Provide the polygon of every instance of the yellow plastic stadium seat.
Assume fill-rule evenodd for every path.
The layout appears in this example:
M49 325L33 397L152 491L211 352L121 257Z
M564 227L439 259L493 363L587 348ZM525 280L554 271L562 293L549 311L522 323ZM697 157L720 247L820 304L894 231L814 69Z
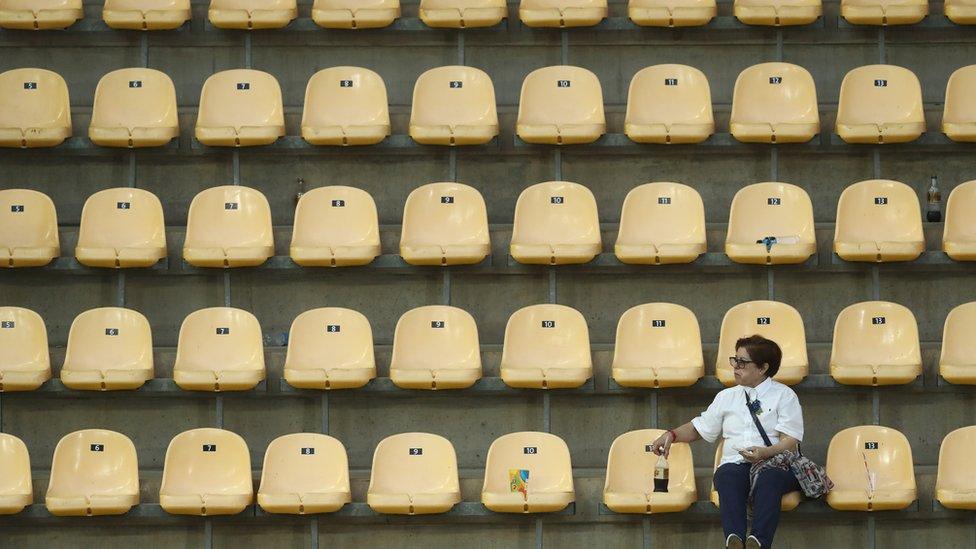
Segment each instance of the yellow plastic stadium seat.
M169 30L178 28L191 18L190 0L105 0L102 15L107 26L117 29L140 30Z
M316 24L325 28L335 28L358 29L386 27L399 17L401 12L399 0L315 0L312 10L312 17Z
M296 210L290 252L292 260L299 265L326 267L365 265L373 261L381 252L377 212L374 200L367 192L357 188L345 186L329 186L318 188L303 194L299 200Z
M229 29L270 29L283 28L298 16L296 0L211 0L208 12L209 20L215 27Z
M486 206L482 196L475 188L459 183L444 182L424 185L412 191L405 202L400 243L400 254L406 262L415 265L451 265L480 263L491 251Z
M345 446L338 440L325 434L299 433L278 437L271 442L266 450L257 502L264 511L272 513L300 514L329 513L337 511L351 501L348 461Z
M315 145L369 145L379 143L390 134L389 106L385 84L381 76L375 72L361 67L339 66L320 70L310 78L306 90L302 122L302 137L308 142Z
M28 391L36 389L51 378L51 371L46 327L42 318L35 312L24 308L4 306L0 308L0 349L4 349L0 356L0 392Z
M716 376L726 387L737 384L728 358L736 354L735 343L740 338L758 334L774 341L780 346L782 353L780 369L774 377L776 381L789 385L799 383L808 373L808 360L803 320L798 311L786 303L763 300L740 303L728 310L723 318L716 362Z
M826 472L836 486L826 496L827 503L834 509L846 511L875 511L905 509L916 499L916 486L912 454L909 442L902 433L891 428L873 425L846 428L831 438L826 459Z
M68 27L84 17L84 12L82 0L0 0L0 28L36 30L55 29L62 29Z
M960 25L965 25L976 24L976 3L972 0L945 0L944 5L944 13L947 18L953 22Z
M341 389L362 387L376 376L372 331L367 318L359 312L349 309L334 307L327 307L307 311L297 316L290 327L288 347L284 369L284 377L289 384L297 388L314 389Z
M644 26L674 27L706 25L717 13L717 5L715 0L629 0L628 7L628 16L636 24Z
M816 21L822 14L822 0L735 0L733 10L735 17L745 24L782 26L795 25L804 25Z
M654 492L654 472L659 456L650 451L651 443L666 431L658 429L644 429L631 431L618 436L610 447L603 498L604 504L615 512L650 514L680 512L689 508L697 499L694 467L690 445L686 443L676 443L671 446L668 460L668 492Z
M135 188L115 188L97 192L87 199L83 208L78 240L75 255L79 262L90 267L124 268L131 267L150 267L167 256L164 216L161 203L155 195L147 191Z
M839 383L850 385L891 385L912 383L922 372L919 339L916 319L909 309L896 303L877 301L868 301L851 305L842 310L835 322L830 363L830 374Z
M238 514L253 502L253 490L250 455L245 440L235 433L226 430L211 428L200 428L182 432L172 439L167 449L159 498L161 507L169 513L205 516Z
M945 322L939 366L939 374L947 381L954 384L976 385L976 339L973 335L976 324L976 302L970 302L955 307L949 312Z
M64 363L60 374L62 383L69 388L85 390L113 390L136 389L154 377L153 354L153 345L150 325L146 317L134 310L115 307L106 307L85 311L75 318L70 329Z
M23 189L0 190L0 267L34 267L46 265L60 255L59 235L55 205L47 195L36 191Z
M596 203L592 192L581 184L563 181L550 181L530 186L521 192L516 205L510 250L511 256L520 263L553 265L587 263L603 250Z
M631 140L641 143L676 144L698 143L707 139L714 131L714 124L709 83L701 71L693 67L675 64L663 64L647 67L636 73L630 83L625 121L625 133Z
M731 260L738 263L771 265L802 263L816 252L815 228L811 200L805 190L792 184L777 182L766 182L749 185L737 191L732 202L725 245L725 252Z
M840 13L842 17L852 24L859 25L902 25L918 23L926 17L929 11L928 0L842 0Z
M411 309L401 316L396 325L390 369L390 376L394 384L401 388L416 389L457 389L469 387L482 377L482 368L478 332L474 318L467 312L459 308L443 305L432 305Z
M419 15L422 21L430 27L447 28L469 28L494 26L507 17L507 4L505 0L421 0L419 8Z
M641 185L631 190L624 199L614 254L622 263L655 265L694 262L706 249L706 238L704 209L701 197L693 188L679 183L665 182L655 182Z
M800 504L803 498L802 492L798 491L795 491L784 494L781 500L781 511L792 511ZM714 461L713 471L718 469L722 456L724 445L724 439L720 439L717 446ZM716 507L720 507L720 500L719 495L712 483L709 499Z
M841 87L836 120L836 133L847 143L898 143L914 141L926 130L920 84L916 75L906 68L890 65L869 65L853 69L845 75Z
M528 27L575 27L596 25L608 15L608 5L607 0L521 0L519 4L519 15L522 22Z
M586 69L572 66L550 66L535 70L526 76L521 89L516 131L518 135L524 142L546 144L581 144L596 141L605 133L606 128L601 85L595 74Z
M850 185L843 191L838 203L834 239L834 252L844 260L877 262L910 261L918 258L925 249L925 245L921 222L921 211L915 190L900 182L888 180L867 180Z
M587 324L582 314L573 308L556 304L540 304L521 308L512 314L506 325L501 366L501 376L506 385L518 388L536 388L547 389L580 387L591 377L593 372Z
M367 494L367 504L377 513L414 515L443 513L452 509L461 499L455 449L448 439L434 434L413 432L393 435L385 438L378 443L373 456L371 476Z
M409 128L410 135L417 143L440 145L475 145L487 143L498 135L498 121L494 89L491 79L487 73L474 67L456 66L444 66L428 70L419 77L414 87Z
M23 441L12 435L0 433L0 468L4 473L0 478L0 515L7 515L19 513L25 507L33 502L33 495L32 480L28 450Z
M176 384L186 390L219 391L250 390L265 378L264 352L261 328L255 316L246 311L228 307L215 307L198 310L187 316L180 328L178 348L173 373Z
M976 260L976 180L971 180L955 187L949 195L946 207L946 212L942 246L944 252L951 258L957 261L971 261Z
M542 513L560 511L575 501L575 494L570 453L567 444L558 436L541 432L517 432L504 435L493 441L488 451L481 500L484 506L495 512L516 513Z
M630 308L621 316L617 325L612 366L612 377L618 384L628 387L682 387L692 385L705 374L700 331L697 318L691 310L679 305L668 303L648 303Z
M235 69L215 73L208 78L202 88L195 134L197 140L206 145L217 146L251 146L272 144L285 133L281 91L277 80L270 74L260 71L248 69Z
M942 122L942 131L951 139L955 141L970 142L976 141L976 101L973 97L976 90L976 65L968 65L954 71L949 78L945 94L945 101ZM972 9L976 15L976 3ZM972 20L976 24L976 17Z
M150 147L164 145L179 135L177 104L174 84L166 74L156 70L145 68L126 68L108 73L100 80L96 89L89 133L90 140L97 145L112 147Z
M945 436L940 447L935 493L935 497L942 506L953 509L976 510L976 478L971 471L972 457L976 451L976 426L969 426L954 430Z
M35 68L20 68L0 73L0 147L24 148L57 146L72 135L72 128L69 93L66 82L59 74L47 70Z
M123 515L140 502L140 491L137 453L132 441L124 434L102 429L87 429L73 432L63 437L57 444L52 461L50 480L45 498L45 505L50 513L57 516Z
M730 122L731 133L738 140L744 142L779 143L807 142L820 132L818 104L814 80L807 70L797 65L779 62L756 64L742 71L736 79Z
M183 250L183 257L189 264L199 267L244 267L261 265L274 254L273 231L269 204L265 196L257 190L238 185L217 186L202 191L195 196L189 208L186 234Z

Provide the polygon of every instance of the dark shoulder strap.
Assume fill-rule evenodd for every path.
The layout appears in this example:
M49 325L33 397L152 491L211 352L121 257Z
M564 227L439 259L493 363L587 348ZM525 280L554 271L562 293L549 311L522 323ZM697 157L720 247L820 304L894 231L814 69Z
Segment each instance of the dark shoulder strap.
M753 420L764 442L767 447L772 446L772 444L767 434L757 416L752 406L752 402L749 396L747 391L744 390L745 395L748 409Z

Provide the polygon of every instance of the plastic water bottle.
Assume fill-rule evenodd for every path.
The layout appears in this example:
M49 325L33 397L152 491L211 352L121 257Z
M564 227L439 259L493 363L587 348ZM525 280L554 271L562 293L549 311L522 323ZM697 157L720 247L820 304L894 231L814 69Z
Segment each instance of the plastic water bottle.
M669 464L662 454L658 458L654 471L654 492L668 492L669 474Z
M928 222L942 222L941 201L941 193L938 188L937 183L938 181L937 176L933 175L930 180L930 186L927 192L927 211L926 218Z

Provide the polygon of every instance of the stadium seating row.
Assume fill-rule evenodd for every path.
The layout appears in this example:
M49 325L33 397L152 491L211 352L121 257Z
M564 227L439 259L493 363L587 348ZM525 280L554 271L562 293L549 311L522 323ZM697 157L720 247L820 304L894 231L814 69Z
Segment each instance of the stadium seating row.
M743 142L782 143L808 142L821 131L815 81L806 69L789 63L773 62L750 66L735 81L730 127L731 135ZM454 146L486 144L500 133L494 89L490 76L475 67L443 66L422 73L414 88L409 133L417 143ZM700 143L715 131L709 82L701 71L686 65L662 64L641 69L630 82L624 134L638 143ZM105 74L96 89L88 138L97 145L111 147L151 147L164 145L179 135L175 87L168 75L149 68L125 68ZM381 76L367 68L340 66L320 70L307 82L301 136L312 145L367 145L379 143L391 133L386 87ZM916 140L926 130L920 81L909 69L891 65L866 65L849 71L841 84L835 132L848 143L898 143ZM597 76L584 68L563 65L540 68L527 75L522 85L516 131L524 142L547 144L584 144L598 140L606 131L602 89ZM271 74L250 69L233 69L212 74L202 86L195 138L205 145L239 147L271 144L286 133L280 85ZM21 68L0 73L0 147L54 147L72 134L69 94L65 81L59 74L39 68ZM957 69L948 80L941 130L952 140L976 142L976 64Z
M705 373L698 318L688 308L672 303L649 303L630 308L618 319L612 368L613 380L625 387L680 387L695 384ZM557 303L523 307L512 314L506 325L500 371L502 380L510 387L544 389L581 387L593 374L588 325L580 311ZM444 304L413 308L399 317L394 334L390 373L391 381L400 388L437 390L469 388L482 377L481 349L475 319L465 310ZM839 313L834 327L829 374L841 384L879 386L911 383L923 372L916 318L908 308L885 300L850 304ZM215 391L250 390L266 377L262 328L253 313L230 307L213 307L192 312L182 323L173 372L174 382L184 390ZM83 312L72 321L60 379L66 387L81 390L134 390L154 377L153 343L149 321L136 310L107 306ZM305 311L292 322L288 337L283 379L296 388L325 390L363 387L376 377L372 327L366 317L357 311L334 306ZM729 361L737 338L754 332L777 341L784 353L776 380L791 385L803 381L809 370L804 324L798 311L786 303L761 300L742 303L728 310L723 319L715 367L717 378L728 387L735 384ZM31 310L17 307L0 307L0 391L32 391L52 377L44 319ZM956 306L946 317L939 373L949 383L976 384L976 341L970 336L976 324L976 301Z
M176 435L167 449L158 502L168 513L206 516L237 514L253 503L254 493L249 450L244 439L231 431L201 427ZM136 448L126 435L103 429L86 429L65 435L55 449L45 504L50 513L58 516L120 515L141 502ZM836 487L826 498L829 505L837 510L870 511L906 509L917 497L911 447L902 433L884 426L860 426L843 429L831 439L825 466ZM366 502L377 513L418 515L447 512L461 501L456 454L452 443L439 435L415 432L392 435L380 441L375 450ZM496 438L488 449L481 500L488 510L505 513L540 513L560 511L576 500L569 448L560 437L544 432L515 432ZM336 512L352 500L346 449L339 440L324 434L301 433L282 436L272 441L266 450L257 497L257 504L268 513L307 514ZM668 491L656 492L653 481L657 456L650 452L650 443L663 432L655 428L626 432L615 439L609 451L603 501L614 512L647 514L684 511L698 499L691 447L686 443L673 444L670 455ZM951 431L942 441L936 484L936 499L948 508L976 509L976 478L971 473L969 457L976 451L976 425ZM30 461L25 443L10 434L0 434L0 514L16 514L33 501ZM801 501L800 491L783 496L783 510L793 510ZM718 496L713 487L709 499L718 507ZM720 442L715 457L717 467L723 447Z

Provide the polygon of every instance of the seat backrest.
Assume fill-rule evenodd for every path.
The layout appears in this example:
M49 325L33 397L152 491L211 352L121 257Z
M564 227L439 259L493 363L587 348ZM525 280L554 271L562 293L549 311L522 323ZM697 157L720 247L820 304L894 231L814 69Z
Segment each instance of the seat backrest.
M66 82L60 75L54 72L37 68L19 68L0 73L0 129L13 128L24 130L32 128L49 128L56 127L71 128L70 101Z
M153 369L153 344L150 325L146 317L135 310L116 307L105 307L88 310L78 315L72 323L69 333L64 365L64 369L75 370Z
M965 242L969 243L976 242L976 179L959 184L951 191L947 200L945 222L943 236L943 242Z
M638 125L661 124L669 126L673 124L689 124L712 125L713 115L710 89L707 77L698 69L690 66L677 64L660 64L647 67L637 72L632 79L629 86L625 123Z
M976 492L976 475L972 475L972 457L976 452L976 426L969 426L956 429L946 435L940 446L936 485L936 491L947 489L957 491Z
M160 494L171 495L198 495L253 494L250 454L245 440L231 431L213 428L199 428L182 432L171 440L166 453Z
M48 196L40 192L25 189L0 190L0 253L17 248L59 248L59 241L57 215L54 203Z
M576 8L594 8L607 6L607 0L521 0L519 9L538 10L555 9L561 11Z
M623 313L618 322L614 347L613 367L668 366L699 366L703 364L702 345L698 320L694 313L689 309L680 305L669 303L648 303L632 307Z
M651 443L666 431L659 429L639 429L620 434L613 442L609 451L604 492L651 493L654 489L654 473L659 456L651 451ZM686 490L696 492L695 472L691 447L686 443L676 443L671 445L667 460L668 466L669 491Z
M436 434L413 432L390 435L379 442L373 455L371 475L368 492L383 494L404 494L460 492L455 449L449 440Z
M301 369L325 363L330 367L339 368L366 363L375 364L372 331L368 319L360 313L350 309L335 307L326 307L309 310L298 315L293 322L289 331L289 340L285 368Z
M735 83L731 116L732 123L757 124L813 124L819 122L819 115L816 91L814 81L810 73L801 66L780 62L771 62L754 65L743 70L738 76Z
M284 122L281 89L275 77L265 72L249 69L234 69L215 73L207 78L202 88L196 126L201 127L214 128L231 127L237 129L245 127L283 126Z
M909 309L897 303L881 301L867 301L850 305L844 308L837 317L834 328L831 357L831 364L844 365L880 365L921 364L920 348L917 324L915 317Z
M853 69L845 75L841 85L837 115L837 125L870 125L896 123L913 123L924 122L923 102L920 83L916 75L908 69L891 65L868 65Z
M166 74L157 70L145 68L126 68L110 72L101 78L96 88L92 113L91 126L101 128L139 128L178 127L177 99L174 84Z
M60 439L54 452L47 495L62 497L103 495L130 495L140 493L137 453L134 444L126 435L105 429L87 429L73 432Z
M583 315L577 310L567 306L555 304L539 304L521 308L513 313L506 324L503 349L502 365L517 366L525 364L544 365L551 368L559 368L564 366L577 367L581 364L591 364L591 358L588 327Z
M411 111L410 125L427 126L446 125L452 127L470 125L498 125L497 111L493 84L489 75L480 69L464 66L442 66L425 71L417 80L414 88Z
M841 491L864 491L870 494L869 481L869 472L873 474L874 491L915 489L914 465L909 442L902 433L891 428L873 425L867 425L847 428L834 435L829 444L826 461L827 474L835 484L835 489Z
M736 355L735 342L740 338L757 334L774 341L780 346L782 352L781 367L807 365L808 360L804 326L802 317L795 308L785 303L765 300L757 300L738 304L727 311L723 318L716 362L716 370L727 370L731 376L731 368L728 357Z
M104 10L109 11L134 11L143 12L144 16L148 12L165 12L181 10L190 11L190 4L189 0L106 0Z
M602 90L600 83L595 74L584 68L564 65L544 67L531 72L524 79L521 89L517 124L530 125L546 125L605 124Z
M401 316L396 325L390 369L434 369L451 366L481 367L480 347L476 323L472 315L460 308L443 305L431 305L411 309Z
M838 201L834 241L849 243L915 241L923 241L920 204L917 194L911 187L897 181L876 179L858 182L847 187L842 193Z
M380 243L377 211L375 203L371 195L364 190L352 187L335 185L317 188L303 194L296 207L292 246L301 247L374 246Z
M175 367L187 371L207 371L228 369L232 370L242 364L264 364L263 344L260 324L255 316L249 312L231 307L215 307L197 310L186 317L181 325Z
M449 245L484 245L490 242L487 212L484 199L479 191L473 187L461 183L441 182L424 185L413 190L409 195L404 206L401 240L401 245L415 246L420 245L444 246Z
M237 185L226 185L206 189L195 196L189 208L184 248L220 248L273 246L273 231L270 207L266 197L259 191L248 187Z
M976 91L976 64L962 67L954 71L950 76L946 87L943 119L943 123L966 124L976 124L976 99L973 98Z
M325 434L307 433L297 433L278 437L271 441L265 453L260 486L260 492L270 494L304 494L330 492L350 492L349 470L346 449L339 440Z
M667 182L653 182L641 185L628 192L623 203L617 241L618 244L671 244L704 243L706 238L704 206L700 194L693 188L679 183Z
M483 492L494 493L510 493L510 470L524 469L529 471L527 486L529 496L533 493L574 492L571 459L569 449L564 440L557 436L548 433L527 431L507 434L499 437L492 442L487 454Z
M41 316L35 312L26 308L3 306L0 309L0 349L4 349L0 356L0 371L24 369L28 367L50 369L48 338L45 324Z
M164 214L161 202L153 193L141 189L125 187L100 191L90 196L83 207L78 240L78 246L84 248L166 248L166 240Z
M949 312L945 321L940 359L940 364L953 365L976 365L976 340L973 336L976 331L976 300L956 306Z
M766 182L749 185L741 189L735 194L731 206L726 243L755 244L757 240L770 236L780 237L787 236L798 237L800 243L814 243L816 239L813 213L811 199L805 190L795 185L779 182Z
M320 70L309 79L305 93L302 127L341 127L371 125L390 125L389 110L386 86L381 76L377 73L366 68L349 66L337 66Z
M0 433L0 470L5 473L0 476L0 497L5 496L32 494L32 480L29 455L27 447L21 439L9 434Z
M519 196L515 208L512 238L512 243L523 244L586 244L599 243L601 238L597 206L595 198L589 189L580 184L564 181L550 181L533 185L523 190Z

